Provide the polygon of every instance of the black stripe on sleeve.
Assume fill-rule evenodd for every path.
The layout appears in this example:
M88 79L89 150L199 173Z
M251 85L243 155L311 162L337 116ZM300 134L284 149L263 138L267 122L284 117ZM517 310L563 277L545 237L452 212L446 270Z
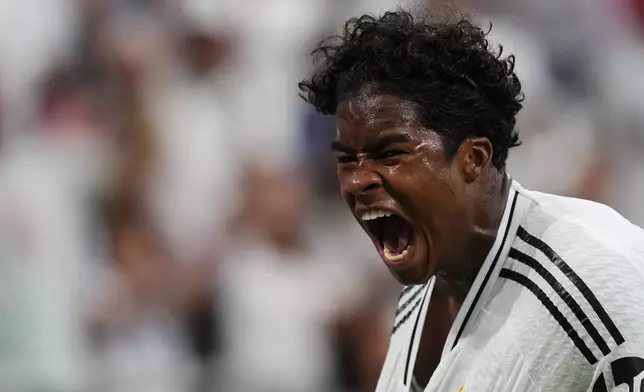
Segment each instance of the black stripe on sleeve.
M512 248L509 253L509 257L518 261L526 265L536 271L557 293L562 300L566 303L597 345L602 353L606 355L610 353L610 349L605 341L601 336L590 320L575 300L550 272L536 260L514 248Z
M511 226L515 208L519 193L516 192L513 199L507 223L501 244L490 267L487 272L483 281L472 302L464 319L460 326L451 349L453 350L457 344L471 316L473 311L489 280L495 268L501 253L503 251L509 232Z
M522 240L539 250L559 268L577 288L582 294L594 310L611 335L617 345L621 345L625 340L609 316L596 297L587 285L551 247L538 238L532 235L520 226L518 230L518 235Z
M533 293L546 308L567 334L581 353L592 366L598 361L593 354L580 337L568 321L547 296L535 283L525 276L509 269L503 268L500 273L500 277L516 282L526 288Z

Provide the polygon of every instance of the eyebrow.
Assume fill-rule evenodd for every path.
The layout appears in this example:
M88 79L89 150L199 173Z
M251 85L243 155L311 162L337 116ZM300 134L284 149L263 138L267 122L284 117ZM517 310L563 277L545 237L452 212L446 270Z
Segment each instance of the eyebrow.
M375 142L373 146L369 146L369 149L378 151L382 150L389 145L393 144L402 143L407 143L411 141L410 137L406 134L402 133L395 133L393 134L388 134L380 138Z
M334 140L331 144L331 149L332 151L349 153L353 151L355 150L342 142L338 140Z
M394 134L390 134L380 137L376 142L366 146L365 150L379 151L392 144L401 143L405 143L410 142L411 138L407 135L402 133L398 133ZM356 150L339 140L334 140L331 144L332 151L350 153Z

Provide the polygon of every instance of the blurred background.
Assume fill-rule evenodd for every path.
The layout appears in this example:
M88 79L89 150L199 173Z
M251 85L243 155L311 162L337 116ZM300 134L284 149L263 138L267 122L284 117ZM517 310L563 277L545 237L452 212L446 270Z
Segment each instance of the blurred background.
M368 239L342 206L335 181L335 164L328 147L335 133L334 119L318 115L298 97L297 82L310 73L310 51L321 38L338 31L348 17L412 4L394 0L5 0L0 2L0 392L158 391L163 392L360 392L373 391L388 342L398 287L379 260ZM494 22L490 41L517 55L517 70L528 96L518 122L524 145L510 152L509 172L527 188L606 202L641 227L644 221L644 0L459 0L456 4L476 14L482 23Z

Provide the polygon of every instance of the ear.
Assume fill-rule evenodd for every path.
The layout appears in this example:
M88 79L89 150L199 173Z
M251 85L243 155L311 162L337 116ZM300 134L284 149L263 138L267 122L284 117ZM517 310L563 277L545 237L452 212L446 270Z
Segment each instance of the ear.
M479 137L475 138L469 138L464 141L459 148L458 155L463 176L468 183L475 181L481 174L485 168L492 164L493 150L492 143L486 138Z

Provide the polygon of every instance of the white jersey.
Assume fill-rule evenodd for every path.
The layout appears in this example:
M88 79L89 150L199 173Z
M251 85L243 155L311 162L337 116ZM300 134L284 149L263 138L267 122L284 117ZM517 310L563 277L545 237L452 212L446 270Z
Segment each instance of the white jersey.
M542 391L573 392L644 391L644 231L630 223L610 208L593 202L528 191L513 181L497 237L457 316L446 341L440 362L426 388L427 392L457 392ZM426 285L404 287L399 301L389 348L376 392L421 392L412 375L434 283L432 278Z

